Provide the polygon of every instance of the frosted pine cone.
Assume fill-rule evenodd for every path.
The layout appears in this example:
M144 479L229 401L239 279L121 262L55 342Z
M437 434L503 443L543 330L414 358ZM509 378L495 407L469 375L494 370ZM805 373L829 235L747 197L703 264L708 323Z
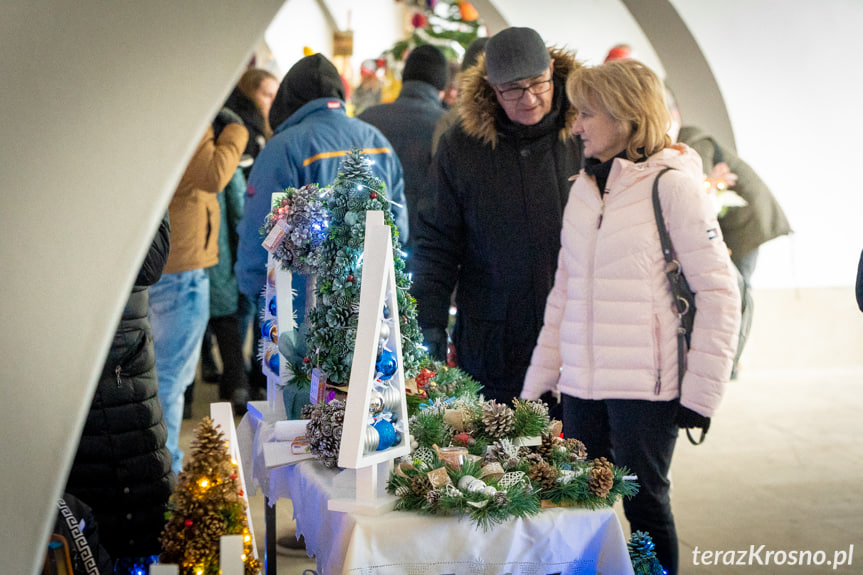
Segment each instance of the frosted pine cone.
M498 404L495 400L491 400L482 405L482 420L486 433L491 437L497 439L506 437L512 433L515 422L515 418L513 410L504 404Z
M570 455L570 459L574 461L582 461L586 460L588 454L585 444L578 439L570 438L563 441L563 445L568 451Z

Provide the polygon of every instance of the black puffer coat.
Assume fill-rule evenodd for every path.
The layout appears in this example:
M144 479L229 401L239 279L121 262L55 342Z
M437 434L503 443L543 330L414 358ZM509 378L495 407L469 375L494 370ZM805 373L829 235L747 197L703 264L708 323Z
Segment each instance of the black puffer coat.
M458 312L453 335L459 366L483 385L485 397L506 401L519 394L542 323L546 299L553 283L559 249L562 218L570 187L569 177L578 173L582 163L581 143L570 134L575 115L565 96L565 81L569 72L579 65L571 54L551 49L554 65L554 98L551 112L535 126L522 126L509 121L485 78L484 58L463 76L459 106L460 121L442 137L432 169L434 193L420 204L416 246L412 263L414 285L411 291L417 300L419 322L427 338L447 326L451 292L458 282L457 302Z
M150 556L160 552L159 536L165 522L164 514L176 480L171 468L171 455L165 446L167 434L159 399L153 344L148 314L148 286L158 281L169 251L170 228L165 218L153 242L125 307L94 395L67 483L67 490L92 508L99 525L101 543L113 558Z

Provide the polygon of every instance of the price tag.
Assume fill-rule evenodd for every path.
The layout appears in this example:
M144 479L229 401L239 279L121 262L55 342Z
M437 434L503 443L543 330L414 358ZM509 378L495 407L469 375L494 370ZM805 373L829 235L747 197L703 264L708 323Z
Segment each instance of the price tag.
M326 380L326 375L318 368L314 368L310 380L311 384L310 395L310 401L314 404L320 403L325 400L327 391Z
M273 252L285 236L287 233L287 224L282 220L278 220L262 243L263 247L269 252Z

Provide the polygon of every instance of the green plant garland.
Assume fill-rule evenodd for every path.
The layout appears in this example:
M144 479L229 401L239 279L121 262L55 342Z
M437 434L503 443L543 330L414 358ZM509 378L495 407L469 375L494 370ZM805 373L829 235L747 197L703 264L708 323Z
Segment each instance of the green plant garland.
M513 517L524 517L538 513L543 504L554 506L578 506L591 509L612 506L619 498L635 496L639 486L626 468L614 466L603 459L588 461L586 451L580 441L561 439L551 434L547 405L537 401L514 400L511 414L494 402L483 402L480 397L466 395L448 402L434 400L410 419L410 429L414 450L409 459L399 463L389 479L387 490L399 498L395 509L432 514L469 516L483 531ZM445 464L435 452L438 445L464 445L468 454L460 468ZM488 429L500 430L499 420L515 420L507 437L488 436ZM526 446L518 433L542 431L541 445ZM447 485L441 484L444 474L448 478Z

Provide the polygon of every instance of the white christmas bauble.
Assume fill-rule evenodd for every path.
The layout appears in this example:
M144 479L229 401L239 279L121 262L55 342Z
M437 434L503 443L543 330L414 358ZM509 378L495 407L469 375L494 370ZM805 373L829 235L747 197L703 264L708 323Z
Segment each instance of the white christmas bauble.
M471 493L477 493L481 492L485 489L486 485L482 480L475 480L467 486L467 491Z
M493 497L497 492L497 490L494 486L488 485L487 485L482 489L483 494L489 497Z
M458 485L459 489L463 490L467 490L470 484L476 481L476 478L470 475L466 475L459 479Z

